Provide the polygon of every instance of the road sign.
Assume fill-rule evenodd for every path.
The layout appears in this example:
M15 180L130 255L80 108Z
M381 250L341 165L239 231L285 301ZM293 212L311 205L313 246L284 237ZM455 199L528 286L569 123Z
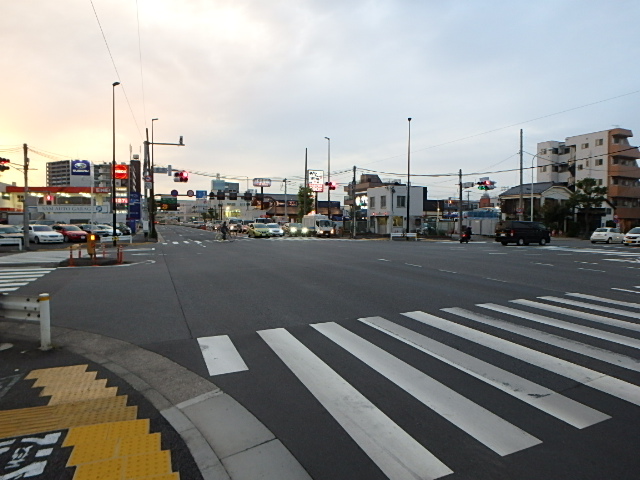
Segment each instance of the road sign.
M517 208L516 211L516 213L521 214L525 211L524 210L523 208Z
M174 190L171 191L171 196L176 197L180 194L179 193L178 191L174 189Z
M144 181L147 182L151 182L152 180L151 176L149 175L145 175L144 177Z
M194 196L194 191L192 190L188 190L187 192L187 196L192 197Z
M196 199L207 198L208 192L205 190L196 190L195 194L196 194Z
M619 217L618 215L614 215L613 218L614 223L617 223L615 224L619 223Z

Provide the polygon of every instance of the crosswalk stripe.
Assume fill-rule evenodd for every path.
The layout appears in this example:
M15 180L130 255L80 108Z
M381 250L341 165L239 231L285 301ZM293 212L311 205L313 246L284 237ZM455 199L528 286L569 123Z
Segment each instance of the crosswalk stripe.
M529 306L535 308L575 317L624 329L636 331L640 331L640 324L625 321L603 316L570 309L524 299L511 300L512 303ZM578 304L582 302L574 302Z
M260 336L351 437L383 472L388 478L395 479L407 478L422 479L436 479L454 472L421 445L333 370L285 329L279 328L257 332Z
M640 372L640 360L604 349L546 332L508 322L484 315L456 308L451 308L442 310L476 321L480 323L504 330L529 338L605 362L614 365L631 370Z
M200 337L198 341L207 368L211 376L248 370L247 366L227 335L220 336Z
M604 331L589 327L563 321L543 316L504 306L493 304L478 304L479 307L499 312L551 326L565 330L571 331L585 335L610 341L616 343L629 346L633 348L640 349L640 341L626 336Z
M557 297L549 296L538 297L543 300L579 307L592 310L608 312L616 315L634 318L638 318L639 314L636 312L631 312L624 310L614 308L605 306L598 305L566 299Z
M383 350L340 326L334 322L311 325L311 326L407 392L422 403L501 456L505 456L541 443L538 439L506 421L439 382Z
M32 281L37 279L41 277L43 275L33 276L23 276L15 275L17 276L5 277L0 277L0 284L14 282L12 281L19 280L27 280Z
M640 406L640 388L632 384L593 370L503 339L423 312L409 312L402 315L484 346L554 373L574 380L590 387ZM458 308L441 309L446 312L455 313L466 318L473 320L472 315L467 316L465 310Z
M577 428L581 429L610 418L609 416L561 395L554 391L436 341L404 327L379 317L373 317L358 320L383 332L468 374Z
M574 297L606 303L632 308L636 308L640 309L640 304L631 302L612 300L614 299L609 299L592 295L577 293L567 293L566 295Z

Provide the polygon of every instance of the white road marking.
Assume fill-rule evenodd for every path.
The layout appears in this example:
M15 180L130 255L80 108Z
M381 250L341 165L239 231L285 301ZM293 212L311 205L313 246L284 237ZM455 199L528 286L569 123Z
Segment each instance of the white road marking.
M596 272L606 272L603 270L594 269L578 267L579 270L591 271Z
M635 385L587 368L529 348L447 320L421 312L409 312L404 315L426 324L476 343L565 377L629 402L640 406L640 388Z
M568 299L561 298L550 296L537 297L544 300L580 307L582 308L605 312L621 316L631 317L637 319L639 317L637 312L630 312L610 307L575 301ZM640 308L640 305L636 304L632 304L634 308ZM626 303L625 301L620 303Z
M248 368L237 350L228 336L224 335L220 336L202 337L198 338L198 342L209 373L211 376L248 370Z
M467 354L401 326L379 317L372 317L358 320L403 342L496 388L577 428L581 429L612 417L565 397L547 388ZM482 427L490 428L489 424Z
M277 355L381 470L389 479L436 479L454 472L410 436L365 397L361 394L287 331L281 328L257 332Z
M405 265L410 266L422 268L422 266L420 265L415 264L405 263Z
M636 331L640 331L640 324L625 321L603 316L565 308L538 302L523 299L521 300L514 300L511 302L531 307L562 314L617 327ZM626 312L617 309L610 308L609 312L628 317L637 318L637 313ZM565 302L579 307L582 302L572 302L568 300ZM554 301L552 297L540 297L549 301ZM618 313L624 312L624 314Z
M455 307L442 309L443 311L496 328L511 332L532 339L602 361L614 365L634 371L640 372L640 360L604 349L553 334L501 320L485 315Z
M479 307L484 308L540 323L548 325L565 330L571 331L617 343L635 348L640 349L640 341L625 336L603 331L597 329L563 321L503 306L494 304L478 304Z

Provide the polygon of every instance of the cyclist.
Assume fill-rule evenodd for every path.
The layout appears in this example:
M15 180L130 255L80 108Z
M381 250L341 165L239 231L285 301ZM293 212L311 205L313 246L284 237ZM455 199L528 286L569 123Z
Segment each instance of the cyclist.
M222 239L225 240L227 239L227 235L229 234L229 229L227 225L227 224L226 220L222 225L220 229L220 230L222 234Z

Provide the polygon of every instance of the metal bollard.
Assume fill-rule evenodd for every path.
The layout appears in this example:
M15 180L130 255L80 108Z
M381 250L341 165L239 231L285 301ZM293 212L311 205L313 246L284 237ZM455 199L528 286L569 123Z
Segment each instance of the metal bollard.
M51 341L51 331L50 308L50 297L48 293L39 294L38 303L39 301L40 319L40 327L41 345L40 349L44 351L50 350L52 348Z
M69 266L74 266L73 257L73 246L70 246L69 249L70 250L69 257Z

